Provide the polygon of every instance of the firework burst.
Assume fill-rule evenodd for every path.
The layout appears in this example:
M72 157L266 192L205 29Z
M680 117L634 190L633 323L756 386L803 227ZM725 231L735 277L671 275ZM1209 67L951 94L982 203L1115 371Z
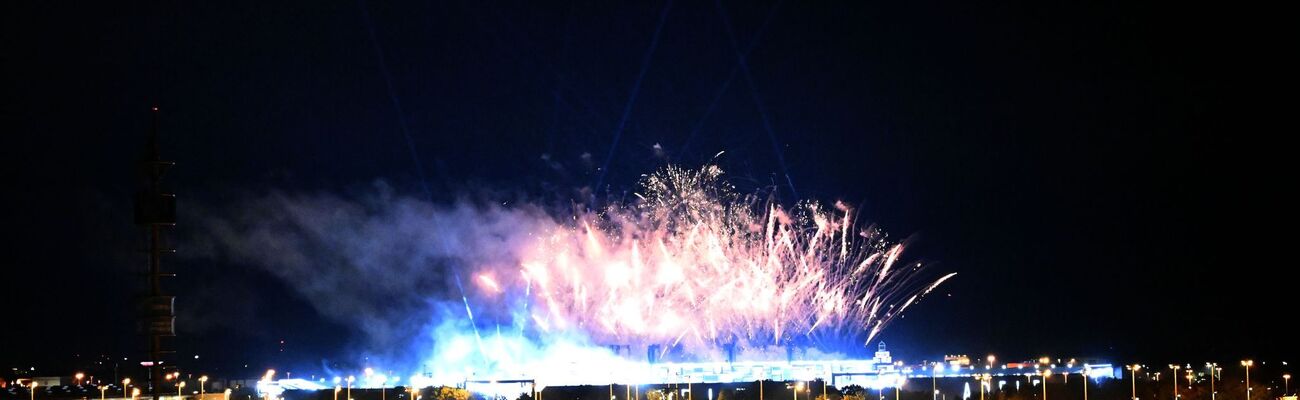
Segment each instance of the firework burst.
M580 334L594 343L635 347L661 346L699 355L716 354L721 346L746 351L778 346L869 341L902 312L955 273L932 280L921 280L921 263L900 261L904 246L873 226L857 226L852 208L840 202L829 208L810 201L786 209L759 195L741 195L722 179L723 170L711 165L698 170L668 167L644 178L642 191L633 202L608 206L602 210L578 213L569 221L533 235L537 240L521 251L519 269L483 268L475 278L478 301L507 301L523 306L517 313L537 335Z

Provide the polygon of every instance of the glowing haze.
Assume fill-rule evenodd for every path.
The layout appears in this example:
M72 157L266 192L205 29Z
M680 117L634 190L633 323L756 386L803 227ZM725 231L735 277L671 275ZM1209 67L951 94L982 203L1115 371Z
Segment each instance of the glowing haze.
M434 382L527 377L560 381L575 369L602 369L608 378L631 383L639 378L608 376L616 369L632 375L649 357L704 361L726 360L729 351L738 360L784 359L791 348L811 348L815 357L871 341L892 319L954 274L925 278L920 263L903 261L904 246L873 226L858 225L853 209L839 202L830 207L807 201L786 209L762 196L736 193L715 165L696 170L668 167L645 177L634 200L594 209L580 207L561 216L532 205L442 207L385 193L359 202L334 197L274 195L245 206L261 210L231 219L211 219L207 227L216 235L207 253L262 266L309 300L324 316L360 327L370 340L366 354L385 369L424 375Z

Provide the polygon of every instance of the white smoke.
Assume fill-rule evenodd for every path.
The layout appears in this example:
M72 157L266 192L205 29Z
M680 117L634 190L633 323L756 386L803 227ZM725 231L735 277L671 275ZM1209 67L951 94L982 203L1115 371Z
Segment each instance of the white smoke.
M873 228L855 229L849 207L837 203L834 212L809 202L789 211L730 191L716 166L696 171L670 168L646 177L646 189L633 204L616 204L594 212L580 208L563 217L526 202L511 204L465 200L443 205L396 194L380 182L373 191L348 197L327 193L302 194L273 192L231 203L225 211L202 216L196 245L205 255L232 263L253 265L278 278L325 317L364 332L368 359L391 369L430 375L445 382L467 379L489 370L495 376L558 376L579 361L608 370L632 371L640 357L680 345L697 358L721 360L728 345L748 359L781 359L787 356L783 348L805 340L868 339L936 284L914 282L920 264L896 262L903 248ZM835 357L825 352L803 350L799 358ZM604 345L630 345L620 356Z

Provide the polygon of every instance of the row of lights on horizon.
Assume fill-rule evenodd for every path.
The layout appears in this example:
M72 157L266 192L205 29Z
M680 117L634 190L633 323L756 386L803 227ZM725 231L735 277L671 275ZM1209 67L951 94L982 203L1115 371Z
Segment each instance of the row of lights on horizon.
M1214 388L1216 380L1222 379L1221 375L1223 368L1216 363L1206 362L1205 367L1211 371L1210 375L1211 391L1212 400L1217 398L1217 392ZM1243 360L1239 362L1245 372L1245 389L1246 399L1249 400L1253 389L1250 385L1250 368L1255 365L1253 360ZM1138 400L1136 393L1136 380L1137 372L1145 367L1139 364L1126 365L1126 368L1130 372L1131 384L1131 400ZM1171 364L1167 367L1174 371L1172 375L1176 377L1180 369L1186 369L1187 372L1185 376L1188 381L1189 389L1194 381L1195 376L1190 365L1182 366ZM1288 373L1284 373L1280 376L1284 379L1284 395L1290 393L1289 388L1289 380L1292 376ZM1179 399L1177 382L1175 377L1175 383L1173 387L1174 400ZM1158 381L1160 373L1155 371L1156 380Z
M137 400L141 394L140 388L131 386L132 379L128 377L121 380L124 398L128 392L131 400ZM182 392L187 383L183 380L180 380L180 376L179 372L166 374L164 378L168 381L175 379L178 380L177 387L177 399L184 397ZM206 383L209 378L205 375L199 377L200 389L198 393L201 399L206 393ZM36 389L39 385L38 381L33 380L27 385L31 400L35 400ZM97 385L96 387L101 393L101 400L105 400L107 392L111 385ZM74 376L74 382L81 384L85 376L84 373L77 372ZM228 388L223 391L224 396L224 400L230 400L231 390ZM130 389L129 393L126 389Z
M346 400L354 400L351 396L351 388L356 376L349 376L345 378L335 377L334 400L338 400L338 393L346 389ZM1217 392L1213 388L1215 381L1221 378L1222 367L1215 363L1206 363L1206 367L1211 370L1211 390L1212 400L1217 397ZM1140 364L1125 365L1125 369L1129 371L1132 382L1131 391L1132 400L1139 400L1136 395L1136 373L1146 367ZM1245 371L1246 395L1249 400L1252 389L1249 384L1249 370L1254 364L1253 360L1243 360L1239 362ZM177 399L183 396L182 390L186 385L185 381L181 380L179 371L164 375L167 382L177 378ZM1190 365L1184 366L1171 364L1167 367L1173 371L1175 377L1180 369L1186 369L1189 388L1195 378ZM986 386L990 384L993 375L986 373L975 377L980 383L980 395L983 400ZM1051 368L1046 368L1037 373L1044 378L1043 396L1046 400L1046 381L1053 373ZM31 400L35 400L36 387L40 384L33 380L28 384ZM275 369L269 369L262 378L261 382L270 382L276 373ZM199 394L204 395L208 376L199 376L200 387ZM931 374L933 392L936 400L939 393L937 389L937 374ZM1289 393L1290 373L1284 373L1284 394ZM986 369L991 369L995 364L996 356L988 355ZM130 400L136 400L140 394L140 388L132 388ZM76 383L81 384L85 374L78 372L73 376ZM804 389L803 382L798 382L795 386L791 386L795 393L796 400L798 390ZM126 377L122 382L123 392L130 387L131 379ZM97 387L101 392L101 400L104 400L108 385L102 385ZM373 368L367 368L363 371L367 377L374 376ZM942 363L934 362L935 371L940 371L944 368ZM1179 399L1177 383L1173 386L1175 400ZM224 392L225 400L229 400L231 389L227 388ZM1080 374L1086 378L1090 371L1086 367ZM1049 360L1043 356L1039 364L1047 364ZM1084 400L1087 400L1087 385L1084 384ZM1072 368L1075 360L1071 359L1067 366ZM1160 372L1153 373L1158 381ZM1068 372L1062 374L1068 382ZM412 399L416 399L412 389ZM901 382L896 388L901 388ZM267 400L272 400L268 395ZM1050 364L1054 368L1056 364ZM383 384L381 390L385 389Z
M991 390L992 373L984 373L975 376L980 388L980 400L984 400L986 388ZM1217 392L1213 388L1217 376L1221 376L1222 367L1215 363L1206 363L1206 367L1212 369L1211 382L1211 387L1212 400L1217 397ZM1132 379L1132 400L1139 400L1136 394L1136 373L1144 367L1140 364L1126 365L1127 370L1131 371L1130 375ZM1042 393L1042 400L1047 400L1047 381L1054 374L1050 367L1037 372L1043 378ZM1244 367L1246 374L1246 398L1249 400L1252 389L1249 384L1249 370L1254 364L1253 360L1242 360L1240 364ZM1090 376L1090 370L1086 365L1084 370L1079 373L1085 378L1083 386L1083 400L1088 400L1088 387L1086 378ZM937 400L940 392L937 388L937 374L931 374L932 382L932 392L935 400ZM798 400L797 393L805 388L803 382L798 382L791 386L794 394L794 400ZM1289 393L1289 380L1292 376L1288 373L1284 373L1280 376L1284 379L1284 395ZM1189 364L1186 368L1189 387L1195 380ZM995 356L990 355L987 359L989 363L986 367L990 370L996 360ZM1183 366L1170 364L1169 368L1175 371L1174 376ZM944 368L942 363L934 362L935 371L940 371ZM903 384L899 382L895 387L896 398ZM1176 383L1173 390L1175 400L1179 399ZM1069 372L1061 373L1068 381ZM1075 361L1071 360L1067 366L1072 368ZM1047 364L1046 357L1039 364ZM760 399L762 385L760 383Z

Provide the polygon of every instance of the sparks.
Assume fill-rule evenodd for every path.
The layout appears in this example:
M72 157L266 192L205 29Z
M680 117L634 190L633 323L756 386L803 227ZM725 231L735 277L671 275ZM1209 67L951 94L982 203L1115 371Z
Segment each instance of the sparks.
M547 305L547 317L532 316L535 331L573 330L595 343L627 343L640 347L666 344L681 345L686 352L708 355L724 344L743 350L796 343L813 344L825 341L870 340L892 319L954 274L929 282L919 282L921 268L894 268L904 251L904 244L892 242L878 228L853 226L852 208L839 202L829 209L808 201L788 209L754 196L737 195L715 165L697 170L669 167L646 177L634 203L616 205L574 216L572 224L557 225L551 232L541 232L521 255L519 281L495 281L491 268L478 274L483 290L492 293L516 293ZM877 313L883 306L889 313Z

